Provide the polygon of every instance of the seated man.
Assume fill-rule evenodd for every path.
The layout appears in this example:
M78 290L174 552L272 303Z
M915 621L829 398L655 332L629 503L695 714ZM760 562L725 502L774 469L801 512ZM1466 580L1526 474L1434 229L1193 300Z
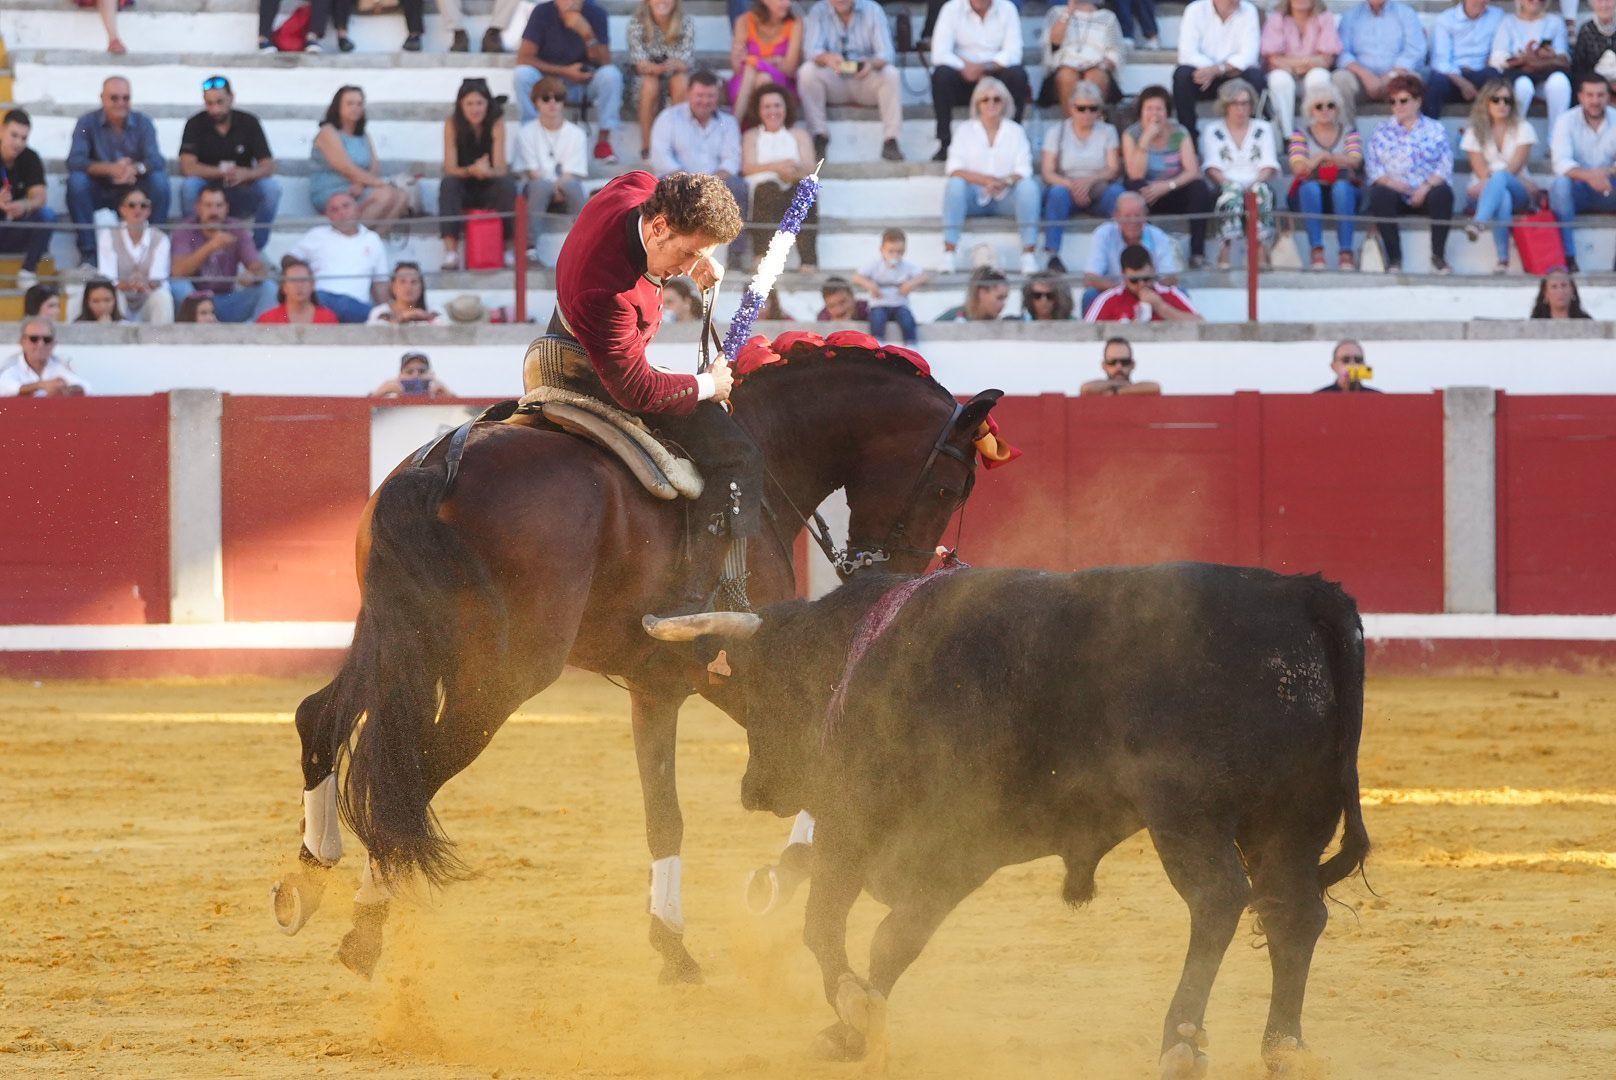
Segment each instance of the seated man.
M1266 76L1260 64L1260 18L1254 5L1246 0L1195 0L1184 9L1180 25L1177 55L1178 63L1173 75L1174 113L1193 139L1198 138L1197 101L1213 98L1219 86L1229 79L1244 78L1260 96L1266 87Z
M275 304L275 286L255 244L245 228L229 220L227 195L221 183L209 182L195 198L196 212L172 232L169 286L176 309L194 290L208 290L213 294L215 315L221 323L246 323Z
M72 371L67 361L54 355L55 329L51 320L37 317L25 318L20 328L20 358L0 372L0 397L35 397L82 396L89 391L88 385Z
M57 216L45 205L47 192L44 168L38 154L27 145L31 124L30 116L21 108L8 110L0 121L0 253L23 255L22 263L12 287L26 290L36 284L38 264L48 250L52 233L48 226Z
M1497 29L1504 17L1503 11L1484 0L1461 0L1437 16L1433 26L1430 56L1430 77L1425 89L1422 112L1433 119L1438 119L1445 104L1456 100L1471 104L1486 81L1502 77L1502 73L1488 65L1488 58Z
M741 174L741 133L735 117L719 110L719 80L711 71L699 70L690 77L686 101L666 108L657 116L652 128L650 164L656 175L662 177L677 172L708 173L721 179L739 206L748 206L750 201L748 186ZM747 251L744 231L729 247L728 263L739 264Z
M1338 342L1332 353L1331 368L1335 375L1335 381L1319 389L1314 393L1335 392L1352 392L1381 393L1376 389L1365 384L1372 375L1372 371L1365 363L1363 346L1355 340L1347 339Z
M1162 284L1176 287L1181 268L1176 244L1165 231L1148 222L1148 205L1141 195L1130 192L1119 197L1113 209L1112 220L1097 227L1091 239L1083 276L1084 292L1080 309L1086 312L1099 293L1122 284L1121 252L1130 245L1142 245L1150 253Z
M1573 222L1578 214L1589 211L1616 213L1616 110L1610 107L1610 90L1604 77L1596 72L1584 75L1578 90L1578 107L1566 111L1555 125L1551 138L1551 160L1555 177L1550 186L1549 203L1560 224L1568 271L1578 272Z
M847 279L835 276L826 279L821 290L824 306L817 315L818 321L846 322L869 322L869 306L867 301L856 299L852 285Z
M92 226L95 210L116 208L130 189L139 188L152 201L150 224L157 227L167 223L170 193L165 160L159 148L155 127L147 115L132 110L130 82L120 76L106 78L101 91L101 108L82 115L77 122L67 160L66 202L71 218L79 227L76 240L81 266L95 267L97 260L97 244Z
M969 102L979 80L985 75L995 76L1007 87L1014 102L1014 118L1020 122L1030 97L1030 84L1022 62L1023 44L1019 9L1008 0L948 0L939 11L931 46L933 104L939 148L932 161L946 162L952 136L951 119L955 107Z
M324 212L329 224L310 229L293 248L292 254L307 263L316 279L324 286L314 294L318 305L330 309L342 323L365 323L374 305L386 302L389 267L384 241L373 231L359 222L357 204L350 192L340 191L329 198Z
M1199 322L1204 320L1191 305L1187 297L1173 286L1160 285L1150 253L1145 247L1136 244L1125 248L1120 255L1123 283L1100 294L1085 312L1084 319L1089 322L1114 321L1126 322L1147 321Z
M809 11L805 21L804 62L797 75L806 126L813 140L815 156L823 160L829 140L826 104L876 105L882 127L882 158L888 161L903 160L898 143L902 118L901 90L895 52L884 9L873 0L820 0Z
M557 0L536 6L530 16L516 58L514 85L522 122L537 119L538 112L532 101L533 88L544 75L559 77L566 85L569 104L589 103L598 122L598 135L592 156L604 164L614 164L617 160L610 138L620 125L624 75L611 61L607 13L595 0Z
M276 166L260 122L253 114L233 109L234 94L227 78L215 75L202 82L204 110L189 117L182 135L178 161L183 179L180 197L182 217L190 218L200 191L214 181L220 185L232 217L256 222L252 240L260 249L267 245L282 191L274 174Z
M1401 0L1366 0L1352 9L1340 19L1339 32L1343 47L1332 79L1342 100L1345 112L1342 120L1350 124L1355 120L1357 103L1361 100L1385 101L1389 95L1388 82L1396 74L1421 74L1427 51L1427 38L1416 11Z
M1084 382L1079 390L1082 396L1115 395L1161 395L1161 386L1155 382L1133 382L1132 376L1135 365L1131 345L1126 338L1114 337L1106 341L1103 348L1102 367L1105 378Z

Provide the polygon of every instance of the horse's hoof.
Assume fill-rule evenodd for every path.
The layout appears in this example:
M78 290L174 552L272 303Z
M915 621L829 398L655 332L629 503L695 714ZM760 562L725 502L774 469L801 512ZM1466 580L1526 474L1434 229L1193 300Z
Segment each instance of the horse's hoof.
M660 918L652 916L649 936L651 945L665 958L659 977L661 985L682 984L702 984L703 978L700 967L682 943L682 935L674 933Z
M745 902L749 912L756 916L768 915L786 905L802 882L810 878L812 862L812 849L809 844L790 844L782 853L779 864L761 867L750 874L745 887Z
M297 871L286 875L271 888L272 913L278 928L288 936L297 934L319 908L327 882L327 875L324 871L314 872Z
M1209 1041L1205 1031L1187 1022L1178 1025L1176 1032L1181 1040L1166 1049L1160 1057L1160 1080L1202 1080L1208 1073L1209 1057L1204 1051Z
M885 997L876 989L850 973L843 973L838 984L835 1005L837 1014L842 1022L863 1036L866 1063L873 1070L880 1071L885 1069L887 1045L886 1041L887 1005Z
M818 1060L844 1062L861 1061L865 1057L866 1041L864 1035L845 1023L837 1022L820 1032L815 1038L809 1049L810 1056Z
M338 949L338 960L348 969L368 981L372 978L381 953L383 936L382 929L387 913L388 903L375 904L354 904L353 927L344 937Z
M1325 1075L1322 1063L1311 1055L1304 1044L1294 1036L1265 1037L1261 1054L1271 1076L1288 1078L1286 1080L1312 1080Z

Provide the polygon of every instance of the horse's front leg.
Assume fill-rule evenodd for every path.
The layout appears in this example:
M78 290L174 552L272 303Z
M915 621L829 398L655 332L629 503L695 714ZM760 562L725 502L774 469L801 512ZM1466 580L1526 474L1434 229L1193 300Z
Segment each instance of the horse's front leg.
M683 822L677 792L675 769L678 713L685 696L636 691L631 693L633 734L644 801L648 845L652 859L649 909L651 943L664 958L661 982L701 982L701 969L683 945L684 921L681 897L681 857Z

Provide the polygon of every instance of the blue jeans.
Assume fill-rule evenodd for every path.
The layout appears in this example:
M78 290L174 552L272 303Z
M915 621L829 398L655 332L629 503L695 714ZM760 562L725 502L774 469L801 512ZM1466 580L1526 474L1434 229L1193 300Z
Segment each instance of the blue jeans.
M1510 240L1509 225L1514 213L1524 211L1528 205L1527 189L1519 177L1511 173L1494 171L1484 185L1477 200L1474 217L1476 224L1494 223L1493 232L1499 264L1508 262Z
M223 323L245 323L254 321L258 315L277 304L277 285L272 279L254 286L236 287L228 293L214 293L214 308L217 319ZM197 290L193 282L170 279L169 289L173 298L176 314L185 299Z
M624 84L622 71L614 64L609 63L596 69L587 84L566 81L566 99L569 104L578 105L588 102L601 132L615 132L621 121L621 106ZM537 119L537 110L531 99L532 90L543 76L537 68L525 65L514 68L514 86L522 122Z
M1289 207L1306 215L1328 213L1347 216L1358 213L1359 192L1355 185L1345 180L1337 180L1327 188L1319 180L1309 180L1299 186L1296 193L1288 198ZM1323 248L1323 223L1317 216L1306 216L1303 221L1311 248ZM1336 223L1339 247L1342 252L1352 252L1354 228L1349 216Z
M999 197L984 201L985 191L959 177L949 177L946 182L942 216L944 225L943 238L946 244L957 246L966 217L993 216L1013 216L1017 223L1023 248L1033 248L1037 241L1040 201L1038 181L1025 176L1011 189Z
M230 216L237 220L252 219L257 227L253 230L253 242L261 251L269 242L271 233L270 226L275 219L281 195L281 187L277 177L269 176L253 182L224 188ZM209 181L199 177L187 177L182 182L180 193L180 213L182 218L188 218L192 215L197 198Z
M46 206L24 215L15 222L0 221L0 252L11 254L19 253L23 255L21 269L30 272L36 271L39 263L48 250L53 230L44 227L24 228L24 225L46 226L58 220L55 212Z
M1042 219L1048 223L1045 227L1045 249L1058 256L1062 245L1065 228L1063 223L1073 215L1077 207L1069 189L1059 185L1052 185L1044 192ZM1116 201L1126 190L1120 182L1113 182L1105 187L1098 198L1092 200L1085 213L1109 220Z
M913 346L918 340L917 324L911 309L908 305L888 306L872 305L869 310L871 335L878 340L885 340L889 319L897 323L902 333L904 344Z
M341 294L323 290L316 290L314 297L316 303L329 309L338 317L339 322L349 324L355 323L364 324L368 318L369 313L375 305L363 302L346 294Z
M70 171L67 176L66 202L71 220L82 228L77 229L76 243L81 259L94 261L97 249L94 230L91 226L96 209L113 209L119 204L129 188L105 183L81 171ZM158 170L140 177L134 186L147 195L152 202L151 225L161 226L167 223L170 203L170 188L166 172Z
M1116 15L1122 34L1125 38L1134 38L1134 21L1136 14L1144 39L1159 37L1155 8L1155 0L1110 0L1104 6L1109 7Z
M1616 212L1616 188L1608 195L1602 195L1585 182L1565 176L1557 176L1550 185L1549 200L1555 218L1562 223L1561 233L1566 255L1574 259L1576 253L1574 231L1571 223L1579 213L1590 210L1601 212Z

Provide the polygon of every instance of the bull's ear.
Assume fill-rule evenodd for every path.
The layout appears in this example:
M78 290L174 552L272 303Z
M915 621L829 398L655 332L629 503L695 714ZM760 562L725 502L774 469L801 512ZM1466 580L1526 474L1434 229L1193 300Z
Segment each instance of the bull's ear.
M999 399L1003 396L1003 390L989 389L979 393L963 406L954 426L953 438L969 442L975 439L977 431Z

